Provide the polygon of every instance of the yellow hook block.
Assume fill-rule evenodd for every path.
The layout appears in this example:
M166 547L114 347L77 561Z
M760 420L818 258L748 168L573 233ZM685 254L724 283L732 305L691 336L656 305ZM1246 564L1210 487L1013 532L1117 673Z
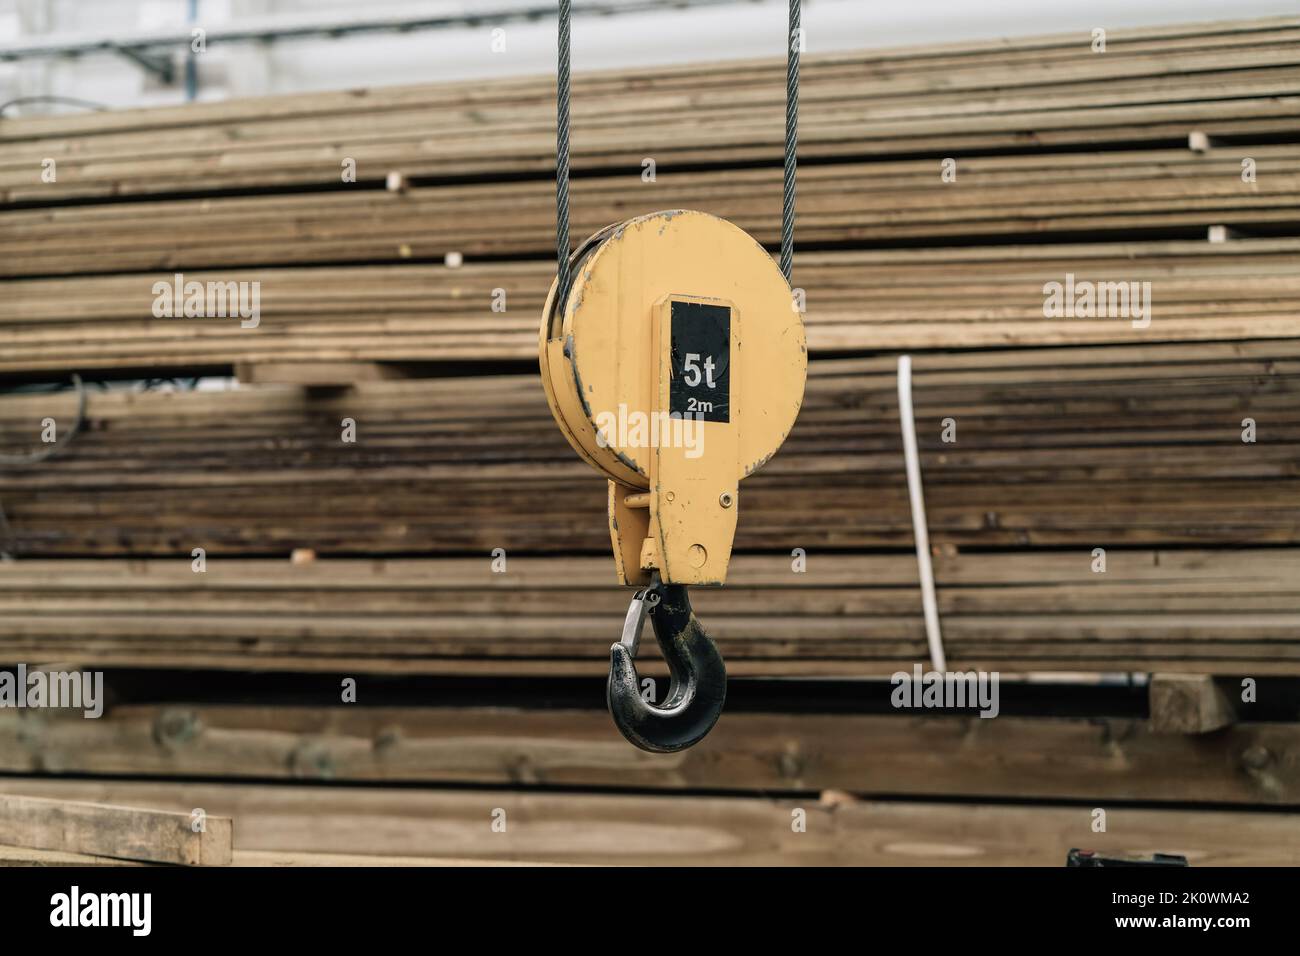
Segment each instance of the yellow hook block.
M624 584L647 584L654 570L665 584L722 584L725 579L741 500L737 484L773 457L792 427L802 402L807 370L805 333L789 287L773 258L750 236L730 222L699 212L674 210L638 217L602 230L573 253L571 287L561 303L554 282L543 314L539 353L543 383L553 415L575 452L609 479L609 523L619 579Z

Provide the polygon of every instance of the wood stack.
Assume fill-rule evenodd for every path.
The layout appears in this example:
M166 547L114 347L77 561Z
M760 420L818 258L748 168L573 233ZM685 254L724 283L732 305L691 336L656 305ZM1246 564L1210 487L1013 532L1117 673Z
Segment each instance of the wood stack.
M1077 36L809 58L803 74L798 284L807 291L810 346L816 351L1251 338L1293 334L1297 209L1300 20L1280 19L1115 33L1102 55ZM305 95L180 108L4 122L0 166L0 278L10 278L0 302L0 328L11 346L0 358L0 376L66 369L224 368L243 362L410 362L531 358L535 318L552 276L553 87L548 80L520 79L492 83ZM772 247L778 240L784 70L764 61L592 75L575 86L573 206L577 236L646 209L696 206L733 219ZM1123 321L1044 321L1042 285L1071 273L1099 281L1152 281L1154 328L1130 329ZM194 280L261 282L264 320L253 330L231 320L156 319L153 286L179 272ZM1199 241L1211 228L1249 240L1211 246ZM411 187L394 193L383 187L396 170ZM450 252L467 258L463 270L440 265ZM641 180L646 156L657 162L654 182ZM56 162L56 182L41 181L46 158Z
M210 559L200 574L188 559L118 562L20 561L0 566L0 596L6 616L6 649L18 659L71 660L95 666L457 674L601 674L627 604L627 593L615 585L606 558L513 558L497 573L487 556L481 559L285 562ZM1096 571L1089 552L961 555L937 560L936 573L948 660L953 666L1008 671L1177 671L1294 675L1300 668L1300 615L1294 603L1300 551L1243 551L1121 551L1107 556L1106 571ZM737 557L725 589L697 591L693 603L720 645L733 675L855 677L888 676L927 656L916 592L916 570L892 555L816 555L800 573L788 555Z
M1029 236L1056 239L1084 234L1183 234L1203 238L1210 224L1248 229L1300 221L1300 144L1187 150L1013 155L964 159L954 167L954 180L944 183L942 163L934 160L810 165L799 179L799 234L801 246L983 239ZM547 180L415 187L399 192L362 188L317 192L27 208L10 213L0 253L1 276L138 272L291 265L441 260L452 251L474 260L547 255L554 245L554 186ZM643 207L704 209L734 222L771 247L780 244L782 170L764 168L666 172L650 184L624 174L579 181L574 193L573 232L585 237ZM1243 156L1255 162L1255 179L1243 180ZM159 223L184 225L180 236Z
M810 376L805 409L781 454L741 487L737 552L727 587L694 597L734 676L731 709L699 749L665 759L631 750L600 711L604 668L628 595L612 584L603 481L575 458L549 417L534 367L538 315L553 275L553 82L546 78L283 97L181 108L0 121L0 437L2 454L42 453L51 418L65 444L44 460L0 466L0 663L109 668L110 710L102 721L43 711L0 714L0 767L9 793L234 816L236 862L332 862L403 858L647 862L1061 862L1069 846L1187 852L1194 862L1295 863L1294 829L1248 807L1300 802L1300 517L1300 18L1112 32L1101 55L1083 35L815 57L805 60L796 284L806 291ZM784 64L758 61L588 75L574 85L575 234L652 208L697 207L731 218L771 248L778 242ZM1003 674L1004 715L906 714L889 705L889 675L928 661L901 447L896 369L898 352L914 352L914 402L948 666ZM157 317L155 282L259 283L260 319ZM1150 284L1145 316L1049 317L1046 285L1068 281ZM292 780L475 785L461 790L298 789ZM525 822L497 843L476 836L496 807ZM70 375L89 378L83 427L68 441L78 410ZM789 841L791 809L807 806L810 839ZM1108 834L1093 833L1088 808L1116 804ZM645 826L647 850L627 852L625 821ZM359 681L359 703L339 703L345 679ZM46 773L159 780L49 780ZM1190 798L1230 810L1168 809Z
M801 77L800 156L815 161L922 154L944 157L1026 150L1163 146L1185 143L1190 130L1213 139L1291 137L1300 114L1294 79L1299 38L1296 17L1111 31L1104 54L1094 52L1089 36L1076 34L993 43L983 41L937 47L808 56ZM50 195L40 177L42 159L55 158L63 197L139 196L263 187L338 186L344 161L355 160L358 181L382 183L390 170L415 177L482 178L535 173L545 179L554 167L554 84L551 78L530 77L503 81L287 96L161 109L6 122L0 134L5 156L0 169L0 192L8 202L48 203ZM785 69L778 60L756 60L589 74L573 83L573 162L578 173L613 168L639 176L646 156L659 167L779 163L784 137Z
M554 425L534 374L368 383L326 393L285 386L171 393L92 390L87 397L87 424L59 457L39 465L0 469L0 498L11 525L5 549L21 557L182 555L202 546L211 554L285 556L298 547L336 555L538 554L608 554L604 483L576 458ZM919 429L931 541L940 548L1058 548L1300 545L1300 340L938 353L916 355L913 402ZM912 531L904 477L893 358L816 360L798 425L778 456L742 486L737 546L743 552L834 551L910 547ZM46 419L72 426L77 398L66 391L0 397L0 439L9 449L36 451ZM1246 419L1254 421L1256 442L1242 441Z
M809 348L816 355L879 349L977 348L1292 337L1300 301L1300 240L1291 237L1214 243L1185 241L826 252L796 256L796 280L806 292ZM450 267L427 265L182 272L186 282L259 282L260 317L256 328L242 328L240 318L154 318L155 282L175 287L174 271L3 282L0 323L8 347L0 355L0 375L52 374L72 367L107 374L122 370L227 372L239 363L290 364L306 368L328 362L393 363L536 361L538 317L554 274L551 262L509 262ZM1068 274L1089 282L1150 283L1150 318L1045 318L1045 283L1066 283Z

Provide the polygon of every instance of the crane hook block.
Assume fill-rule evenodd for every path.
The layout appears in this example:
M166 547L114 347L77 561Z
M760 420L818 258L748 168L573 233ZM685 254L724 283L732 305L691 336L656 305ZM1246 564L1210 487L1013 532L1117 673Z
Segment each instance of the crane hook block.
M553 283L542 318L539 348L542 381L554 419L578 455L609 480L608 521L619 581L640 588L630 608L622 642L612 645L607 701L613 720L627 739L646 751L668 753L693 745L715 725L726 697L724 660L693 614L685 586L724 584L740 507L739 483L773 457L792 427L802 402L808 366L803 324L786 279L767 251L736 225L704 213L674 209L613 224L587 240L571 255L568 289ZM672 677L665 700L655 705L642 699L634 660L644 617L649 615Z
M654 571L663 585L719 585L725 581L741 501L737 485L775 455L793 425L803 400L808 357L802 320L784 276L768 252L738 226L702 212L675 210L640 216L606 228L580 245L571 258L570 287L560 291L553 282L543 317L539 348L542 379L553 417L577 454L609 479L608 521L619 580L626 585L647 586Z

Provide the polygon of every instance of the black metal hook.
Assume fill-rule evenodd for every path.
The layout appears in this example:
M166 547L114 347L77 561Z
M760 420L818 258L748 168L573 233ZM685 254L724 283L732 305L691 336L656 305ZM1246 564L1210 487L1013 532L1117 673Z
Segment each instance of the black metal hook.
M693 746L711 730L723 709L726 693L726 670L722 657L692 611L685 586L661 584L656 573L651 587L636 591L625 621L622 639L611 646L611 665L607 688L607 704L617 727L626 739L643 750L659 753L675 752ZM634 662L639 645L640 633L647 614L651 619L655 635L671 674L670 688L662 705L651 705L642 698Z

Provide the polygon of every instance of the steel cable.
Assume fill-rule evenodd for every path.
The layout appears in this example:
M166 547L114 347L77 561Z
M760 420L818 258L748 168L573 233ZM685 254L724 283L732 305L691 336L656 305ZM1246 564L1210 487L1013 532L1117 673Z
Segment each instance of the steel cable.
M567 294L570 278L570 224L569 201L570 158L571 41L571 0L559 0L557 91L557 185L556 202L557 276L557 302L562 304ZM789 0L787 47L787 86L783 197L780 257L780 267L787 281L791 281L792 271L796 189L801 31L801 0Z

